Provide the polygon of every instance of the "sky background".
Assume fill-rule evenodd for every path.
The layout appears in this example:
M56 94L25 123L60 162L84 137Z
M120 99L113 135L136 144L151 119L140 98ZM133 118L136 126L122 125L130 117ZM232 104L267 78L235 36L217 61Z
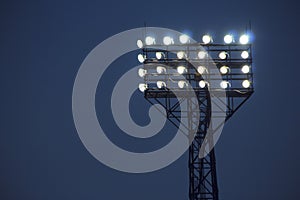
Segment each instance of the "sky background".
M227 123L216 147L218 180L220 199L267 200L300 199L300 191L298 187L300 183L300 155L299 147L300 135L298 127L300 110L299 57L299 6L297 0L273 1L240 1L236 0L220 1L180 1L176 0L154 1L54 1L12 1L0 2L0 68L1 109L0 144L0 199L11 200L22 199L26 200L105 199L111 200L122 199L138 200L169 199L188 199L187 153L171 165L161 170L146 174L129 174L116 171L105 166L91 156L82 144L77 134L72 117L71 99L73 84L77 71L83 60L94 47L107 38L122 31L146 25L169 28L179 31L187 31L198 41L204 33L210 33L215 37L220 39L229 31L243 32L250 19L255 37L253 48L254 53L255 93L249 100ZM111 118L111 114L107 108L111 86L97 92L97 110L108 117L101 122L111 131L116 143L121 140L113 135L122 135ZM125 62L115 62L115 66L119 65L119 71L112 68L105 73L106 79L114 81L137 63L135 55L131 54L134 59L129 59ZM138 117L145 115L146 109L138 109L131 105L133 116L139 124L147 123L148 118ZM136 93L136 99L142 100L141 94ZM139 103L139 108L147 104ZM168 133L173 129L167 126ZM151 144L159 146L155 141Z

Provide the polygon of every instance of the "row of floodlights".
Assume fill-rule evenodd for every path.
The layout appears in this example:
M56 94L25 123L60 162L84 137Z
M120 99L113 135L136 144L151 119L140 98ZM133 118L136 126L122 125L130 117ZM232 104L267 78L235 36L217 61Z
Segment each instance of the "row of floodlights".
M188 87L189 83L188 82L184 80L181 80L177 82L178 86L178 87L182 89ZM220 87L223 89L225 89L231 86L230 82L224 80L220 82ZM157 81L156 84L158 89L166 88L167 86L166 82L162 81ZM249 88L251 86L251 82L247 79L242 81L242 87L245 88ZM143 92L147 89L148 89L148 84L144 83L140 83L139 85L139 89L142 93ZM198 82L200 88L204 88L209 86L209 84L208 82L204 80L200 80L199 83Z
M219 68L220 72L220 73L224 75L229 73L231 68L225 65ZM208 72L207 68L204 66L198 66L197 68L197 72L202 75L205 74L209 73ZM157 66L156 69L157 74L166 74L167 70L165 67L161 66ZM177 69L178 74L183 74L187 73L187 68L184 66L178 66ZM142 78L147 74L147 70L142 68L141 67L138 71L138 75ZM250 71L250 67L249 65L246 65L242 66L241 70L244 74L248 74Z
M225 51L221 51L218 56L219 56L220 59L224 60L228 58L229 56L229 54ZM180 51L178 52L177 53L177 58L180 59L184 59L188 57L184 51ZM208 56L207 52L203 51L199 51L198 54L199 59L203 59L207 57ZM159 60L163 58L165 58L165 54L162 52L156 52L155 54L157 59ZM242 51L241 54L241 58L246 59L250 58L249 57L249 52L247 51ZM140 54L138 56L138 60L141 64L142 63L146 60L146 55Z
M155 45L156 43L155 37L147 36L144 41L144 42L141 40L137 40L137 45L139 48L143 48L145 42L146 45ZM179 36L179 40L181 44L186 44L190 42L190 38L188 35L184 34L183 34ZM249 40L249 35L245 34L244 34L240 36L239 40L240 44L242 44L244 45L249 43L250 39ZM235 42L235 39L233 35L229 34L228 34L224 36L224 41L226 44L230 44ZM204 44L208 44L213 42L213 37L207 34L202 36L202 41ZM163 44L166 45L170 45L174 44L174 40L173 38L169 36L165 36L163 39Z

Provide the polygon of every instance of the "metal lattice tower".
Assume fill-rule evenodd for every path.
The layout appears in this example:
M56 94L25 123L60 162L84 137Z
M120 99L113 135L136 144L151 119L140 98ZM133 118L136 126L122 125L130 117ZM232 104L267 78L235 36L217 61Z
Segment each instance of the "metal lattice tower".
M204 144L213 147L213 137L209 140L205 139L213 117L218 117L218 113L213 113L211 95L212 90L217 95L218 91L226 93L226 98L223 102L227 108L224 111L226 121L244 104L253 93L252 50L251 44L232 43L228 44L202 43L185 43L187 44L149 45L143 46L140 56L144 68L140 70L139 75L144 78L144 83L140 85L140 90L144 91L144 96L152 105L157 103L165 108L167 119L179 129L180 118L187 118L188 124L183 131L191 135L194 133L189 150L189 200L219 200L218 191L217 176L215 152L213 148L205 157L199 158L201 146ZM210 81L217 80L218 73L221 77L219 88L210 84ZM179 83L183 79L178 76L178 73L184 77L186 81ZM184 86L189 85L194 89L191 91ZM183 107L180 106L184 100L187 106ZM217 72L210 67L212 65L216 66ZM174 91L176 89L177 97L175 96ZM196 96L190 95L193 91ZM194 67L196 62L198 67Z

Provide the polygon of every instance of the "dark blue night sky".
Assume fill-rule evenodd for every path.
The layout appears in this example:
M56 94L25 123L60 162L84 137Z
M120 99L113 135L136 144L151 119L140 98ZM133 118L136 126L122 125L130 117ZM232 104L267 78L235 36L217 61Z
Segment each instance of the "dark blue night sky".
M188 198L188 183L187 154L171 165L161 170L146 174L129 174L116 171L105 166L91 156L82 144L77 134L72 117L72 87L78 69L86 55L98 44L110 36L125 30L144 26L145 21L150 26L165 27L180 31L189 31L194 39L199 40L203 34L208 32L221 39L229 31L243 32L251 19L254 36L255 93L250 99L228 122L216 147L220 199L267 200L300 199L300 193L298 187L300 183L300 153L299 149L300 136L298 127L300 110L299 57L299 7L296 0L276 1L240 1L236 0L220 1L213 0L209 1L196 0L192 1L120 1L103 1L1 1L0 8L1 31L0 36L0 86L1 90L0 163L0 199L7 200L27 199L32 200L81 200L85 199L94 200L104 199L111 200L123 199L138 200L169 199L183 200ZM104 122L107 129L114 130L114 134L121 135L112 120L107 106L112 85L97 94L97 110L108 117ZM138 62L134 59L124 62L124 70L118 71L111 68L105 74L112 82ZM145 114L147 109L135 109L134 104L131 111L139 124L147 123L147 119L139 118ZM141 94L137 93L135 99L143 101ZM173 135L166 135L166 141ZM117 136L112 136L113 140L118 140ZM138 106L147 105L146 101Z

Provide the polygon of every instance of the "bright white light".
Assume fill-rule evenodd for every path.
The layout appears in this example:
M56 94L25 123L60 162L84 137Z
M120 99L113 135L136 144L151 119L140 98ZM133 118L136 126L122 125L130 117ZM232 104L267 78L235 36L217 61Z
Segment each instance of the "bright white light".
M202 80L200 81L199 82L199 87L201 88L205 88L207 83L203 80Z
M166 73L166 68L161 66L157 66L156 70L158 74Z
M178 66L177 68L177 72L180 74L184 74L182 73L186 72L186 68L183 66Z
M219 58L224 60L225 59L226 59L228 55L227 52L223 51L219 53Z
M142 40L137 40L137 44L138 48L142 48L143 47L143 43Z
M140 54L138 56L138 60L141 64L142 63L146 60L145 59L144 55Z
M198 52L198 56L200 59L204 59L206 57L207 53L204 51L200 51Z
M249 55L248 51L244 51L241 53L241 57L244 59L246 59L250 56Z
M183 51L179 51L178 53L177 51L177 55L178 59L183 59L185 57L185 53Z
M241 36L239 40L241 44L247 44L249 41L249 36L245 34Z
M223 66L220 68L220 72L223 74L227 74L229 71L229 67L225 66Z
M144 77L146 75L147 71L147 70L141 68L138 70L138 74L140 77Z
M173 38L169 37L170 36L165 36L163 39L163 43L166 45L170 45L174 43Z
M163 55L163 53L161 52L156 52L156 57L157 59L161 59Z
M147 36L145 39L146 46L147 45L151 45L155 44L155 39L153 37Z
M229 86L229 82L227 81L221 81L220 86L221 88L225 89Z
M139 89L142 93L143 92L148 88L147 84L142 83L140 84L139 85Z
M183 88L189 84L185 81L179 81L178 83L178 87L181 88Z
M227 44L229 44L233 42L233 36L231 35L225 35L224 38L224 42Z
M179 37L179 41L183 44L185 44L189 42L189 36L184 34Z
M209 35L204 35L202 38L203 43L206 44L210 43L212 41L212 37Z
M245 80L242 82L242 86L245 88L249 88L251 84L249 80Z
M248 65L244 65L241 70L244 74L245 72L245 74L250 72L250 67Z
M199 74L203 74L207 71L206 67L202 66L198 66L197 70Z
M160 89L164 87L166 87L166 83L162 81L157 81L157 87Z

